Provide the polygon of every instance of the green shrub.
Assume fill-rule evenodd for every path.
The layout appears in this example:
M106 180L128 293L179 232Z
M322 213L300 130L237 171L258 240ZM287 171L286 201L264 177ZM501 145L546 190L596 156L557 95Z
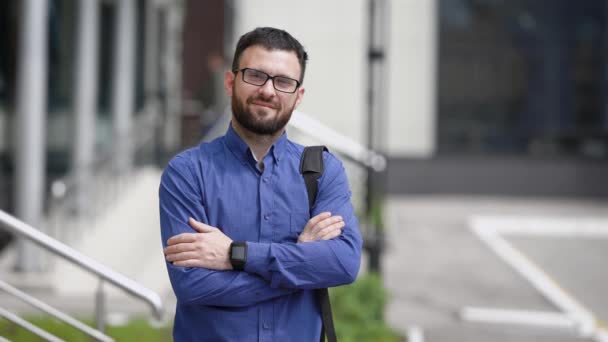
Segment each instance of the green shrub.
M387 294L383 286L381 277L376 274L366 274L350 285L334 288L330 290L330 294L335 321L336 332L339 341L343 342L378 341L400 341L404 339L387 326L384 320L383 314L387 298Z

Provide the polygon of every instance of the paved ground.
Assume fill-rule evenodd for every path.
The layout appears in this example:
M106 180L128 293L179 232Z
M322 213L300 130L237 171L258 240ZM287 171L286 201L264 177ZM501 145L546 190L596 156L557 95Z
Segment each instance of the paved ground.
M464 322L456 315L465 306L556 311L555 307L547 301L523 279L497 257L467 229L467 219L472 215L538 215L556 217L608 217L608 202L566 200L527 200L503 198L417 196L391 198L387 206L388 246L383 263L386 285L392 296L387 311L387 319L392 326L404 333L413 325L421 327L426 341L494 341L498 342L509 341L584 341L566 332L516 326ZM592 239L574 240L516 237L508 240L554 277L559 284L604 321L608 318L608 299L604 292L608 285L608 272L603 264L608 258L608 240Z

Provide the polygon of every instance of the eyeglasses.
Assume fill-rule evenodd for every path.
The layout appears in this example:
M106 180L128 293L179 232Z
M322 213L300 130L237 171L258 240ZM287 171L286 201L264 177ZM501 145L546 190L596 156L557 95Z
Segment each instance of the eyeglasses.
M272 80L273 86L276 90L281 92L288 93L293 93L300 87L300 82L294 79L288 77L282 76L271 76L264 72L259 70L248 68L244 68L242 69L233 71L236 75L240 70L242 73L242 80L247 83L252 85L261 86L265 85L268 80Z

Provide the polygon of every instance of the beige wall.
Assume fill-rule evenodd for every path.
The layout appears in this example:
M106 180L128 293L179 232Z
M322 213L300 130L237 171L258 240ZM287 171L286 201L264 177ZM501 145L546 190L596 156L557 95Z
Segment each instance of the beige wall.
M403 157L428 157L434 153L435 145L436 99L436 64L437 52L436 32L438 11L436 0L392 0L391 5L391 33L389 59L390 74L388 83L389 93L388 105L387 148L389 155Z

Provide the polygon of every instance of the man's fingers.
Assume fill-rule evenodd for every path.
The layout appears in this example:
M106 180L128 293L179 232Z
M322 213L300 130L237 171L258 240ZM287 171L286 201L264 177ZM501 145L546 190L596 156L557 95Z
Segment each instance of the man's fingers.
M320 240L329 240L337 237L341 234L341 230L339 229L334 229L336 230L332 230L326 234L321 237Z
M327 227L331 226L332 225L343 221L343 218L340 216L334 216L327 218L317 223L312 229L312 234L316 234Z
M177 262L186 260L195 259L197 255L196 254L195 252L178 252L180 253L175 253L167 254L166 256L166 260L170 262Z
M187 259L189 260L177 261L176 261L172 263L174 266L181 267L201 267L199 261L195 259Z
M340 235L343 227L345 226L345 223L342 221L335 223L319 231L317 235L321 240L325 240L333 238Z
M191 243L181 243L172 245L167 246L164 250L164 255L170 254L184 252L196 250L196 248L195 244Z
M214 228L210 226L196 220L192 218L189 218L189 223L192 228L201 233L205 233L212 232Z
M182 233L180 234L172 237L167 241L167 245L175 245L181 243L185 243L194 242L196 239L196 234L194 233Z
M329 212L323 212L311 218L307 223L304 229L308 228L309 229L313 227L323 220L328 218L331 217L331 213Z

